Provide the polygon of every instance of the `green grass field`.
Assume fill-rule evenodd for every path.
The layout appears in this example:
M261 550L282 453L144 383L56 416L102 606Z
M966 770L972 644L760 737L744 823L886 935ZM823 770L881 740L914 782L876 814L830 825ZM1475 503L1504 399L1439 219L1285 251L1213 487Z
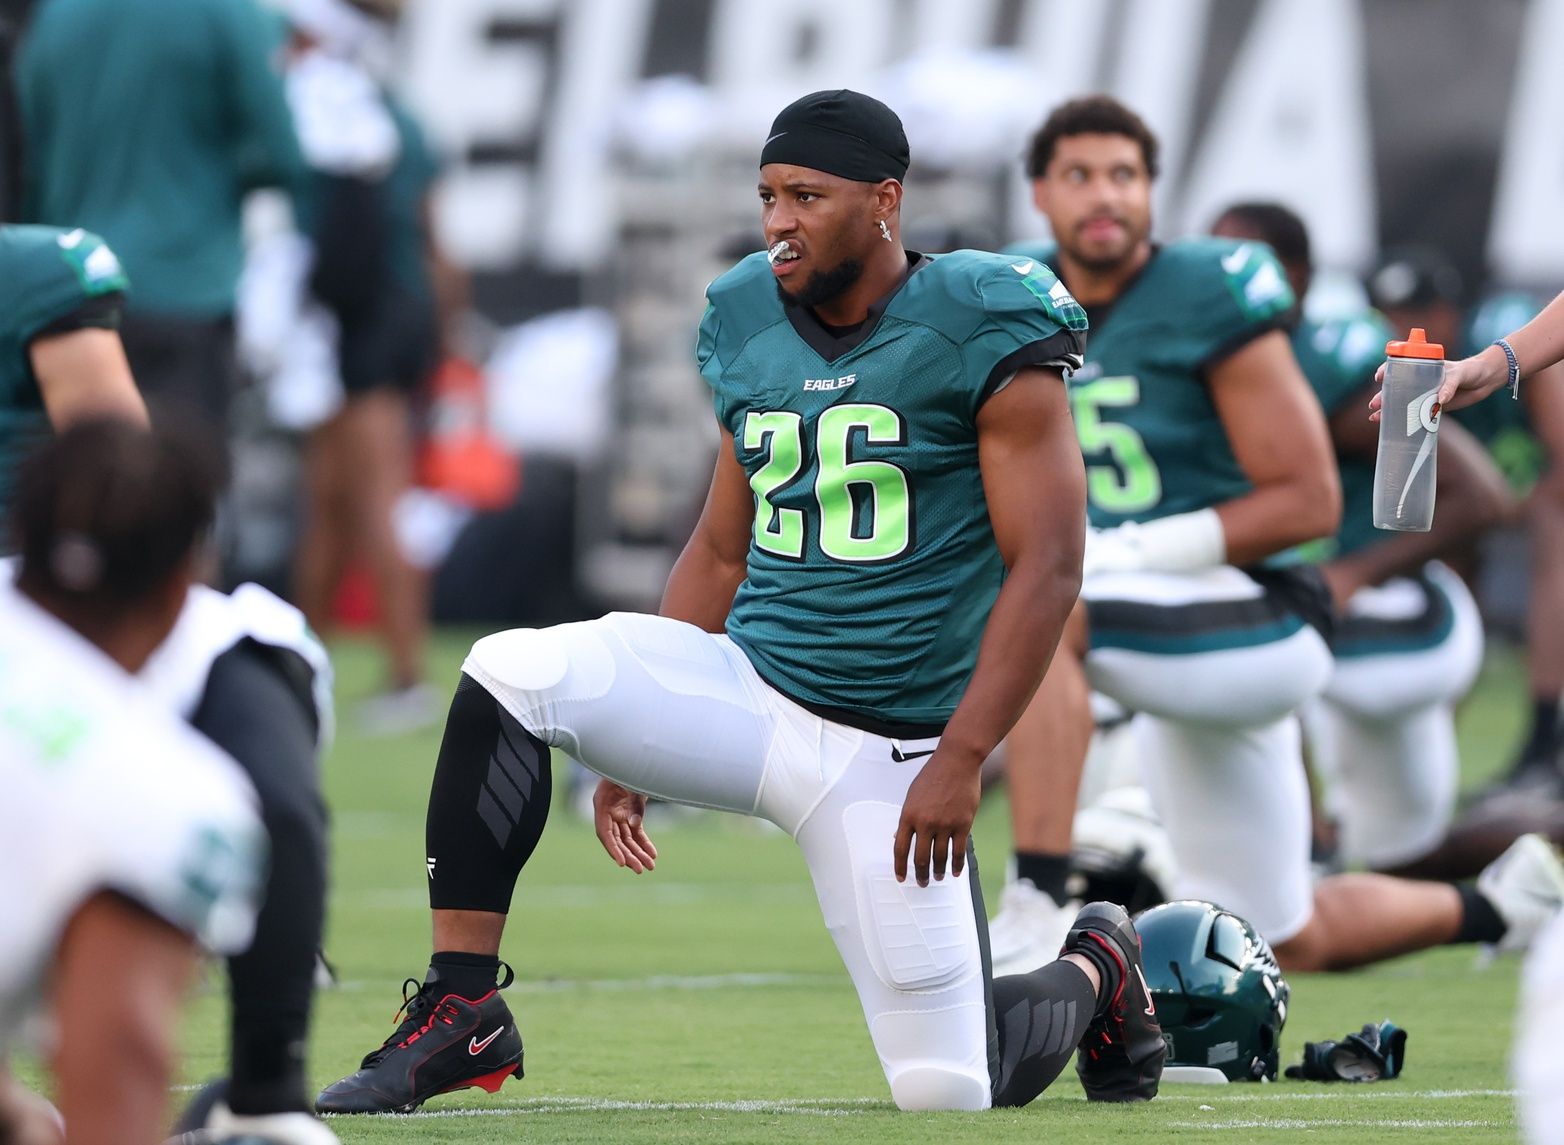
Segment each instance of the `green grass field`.
M1283 1061L1297 1060L1304 1041L1338 1036L1387 1016L1410 1031L1407 1072L1395 1082L1350 1088L1298 1083L1220 1087L1167 1086L1157 1102L1134 1108L1088 1106L1071 1071L1025 1110L962 1115L903 1115L892 1106L847 978L821 925L802 862L785 836L745 820L712 814L651 825L662 855L657 872L637 878L611 865L589 829L557 798L548 833L520 885L503 955L518 971L507 996L525 1037L527 1077L492 1098L475 1091L436 1099L415 1117L332 1120L343 1142L749 1142L840 1141L1030 1142L1064 1137L1077 1141L1291 1141L1307 1131L1309 1141L1511 1141L1516 1135L1506 1063L1518 973L1512 961L1477 970L1472 950L1444 949L1350 975L1292 977L1293 1007L1284 1036ZM395 740L364 740L352 728L351 706L375 681L375 659L361 643L336 646L343 727L325 770L334 817L334 889L327 944L343 982L319 998L311 1056L313 1078L320 1085L348 1072L390 1029L403 978L422 975L429 954L421 823L439 729ZM1469 783L1497 767L1518 732L1524 686L1513 655L1495 654L1461 720ZM215 972L187 1022L185 1081L195 1083L222 1070L223 1002ZM977 830L990 902L996 897L1009 837L1004 807L998 800L986 805ZM450 633L440 640L437 680L452 681L471 634Z

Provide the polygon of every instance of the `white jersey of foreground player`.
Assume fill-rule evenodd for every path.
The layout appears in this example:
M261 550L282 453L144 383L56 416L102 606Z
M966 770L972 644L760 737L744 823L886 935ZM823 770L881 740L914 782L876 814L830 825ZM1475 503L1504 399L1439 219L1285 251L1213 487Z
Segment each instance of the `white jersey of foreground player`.
M1564 1145L1564 1055L1559 1054L1558 1030L1564 1019L1564 916L1559 916L1537 938L1525 965L1519 1000L1517 1036L1512 1065L1518 1091L1517 1106L1524 1139L1532 1145Z
M0 578L0 782L7 794L7 827L0 835L0 906L7 923L0 931L0 1056L12 1048L44 993L45 978L64 929L75 912L101 891L116 892L220 954L242 950L251 939L265 854L264 836L249 782L234 762L182 722L90 643L22 596L6 578Z
M330 742L332 734L332 670L328 654L310 630L302 612L257 584L245 583L228 595L203 585L192 585L174 628L137 675L169 708L185 719L194 718L204 694L212 666L218 658L245 640L296 653L309 667L321 749Z

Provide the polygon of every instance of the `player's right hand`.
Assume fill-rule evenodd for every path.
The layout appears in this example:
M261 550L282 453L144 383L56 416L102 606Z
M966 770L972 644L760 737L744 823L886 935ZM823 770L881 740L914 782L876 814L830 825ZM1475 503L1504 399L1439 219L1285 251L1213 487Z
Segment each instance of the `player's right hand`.
M610 857L621 867L625 867L638 874L655 869L656 849L647 835L643 826L646 797L606 779L601 779L593 795L594 823L597 836Z
M899 883L907 879L909 856L917 884L927 887L931 872L936 880L944 880L948 862L952 877L959 877L963 871L971 829L981 796L980 763L958 757L953 750L938 747L909 787L893 846L893 869Z

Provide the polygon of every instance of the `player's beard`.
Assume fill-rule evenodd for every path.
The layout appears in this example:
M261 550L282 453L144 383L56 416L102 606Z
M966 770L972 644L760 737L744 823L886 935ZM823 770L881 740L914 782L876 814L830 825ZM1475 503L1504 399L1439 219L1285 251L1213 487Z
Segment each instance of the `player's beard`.
M1110 274L1122 267L1134 257L1149 234L1149 225L1137 226L1132 219L1119 216L1115 219L1125 227L1125 240L1119 249L1106 251L1088 251L1083 243L1075 242L1068 244L1067 252L1071 259L1095 274Z
M863 273L864 265L860 259L848 258L829 269L812 271L801 287L794 291L786 290L779 280L776 285L778 293L784 303L813 308L831 301L841 296L857 282Z

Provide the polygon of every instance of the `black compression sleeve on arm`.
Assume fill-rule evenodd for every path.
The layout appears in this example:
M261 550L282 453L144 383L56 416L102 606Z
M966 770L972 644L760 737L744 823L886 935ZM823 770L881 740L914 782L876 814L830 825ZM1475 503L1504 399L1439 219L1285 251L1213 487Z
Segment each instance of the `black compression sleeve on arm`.
M431 908L508 913L517 877L537 845L546 822L551 794L550 748L513 718L480 683L463 673L452 701L436 766L426 820L427 865Z

